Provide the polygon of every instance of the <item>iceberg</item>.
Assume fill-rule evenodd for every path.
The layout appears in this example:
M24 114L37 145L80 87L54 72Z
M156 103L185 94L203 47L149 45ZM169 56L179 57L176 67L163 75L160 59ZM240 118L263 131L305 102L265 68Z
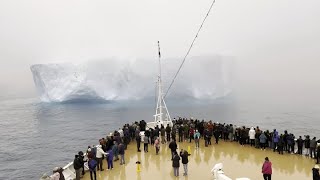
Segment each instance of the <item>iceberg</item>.
M144 59L132 59L128 60L120 59L106 59L108 60L91 61L76 64L70 63L35 64L30 67L32 73L35 86L40 98L44 102L67 102L90 101L134 100L149 98L154 97L157 78L157 61ZM225 58L218 56L210 57L194 57L190 59L185 64L177 78L175 83L169 93L169 95L175 98L188 97L199 99L212 99L228 95L232 91L231 86L232 78L231 61ZM180 64L181 60L175 59L164 59L162 62L162 68L164 91L165 92Z

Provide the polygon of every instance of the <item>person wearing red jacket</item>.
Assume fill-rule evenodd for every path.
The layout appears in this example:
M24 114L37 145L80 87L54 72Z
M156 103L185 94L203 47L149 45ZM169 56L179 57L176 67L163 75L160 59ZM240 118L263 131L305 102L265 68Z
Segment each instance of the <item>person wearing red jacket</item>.
M264 164L263 162L262 171L264 180L271 180L272 170L272 163L270 162L268 157L266 157L265 160Z

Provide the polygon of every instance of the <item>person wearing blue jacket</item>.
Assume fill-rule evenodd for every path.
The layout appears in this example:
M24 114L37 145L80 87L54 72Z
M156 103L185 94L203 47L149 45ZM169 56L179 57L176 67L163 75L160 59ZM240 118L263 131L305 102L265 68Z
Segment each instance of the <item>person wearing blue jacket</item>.
M112 150L111 148L108 152L107 159L106 157L108 165L108 170L114 169L113 168L113 159L114 155Z
M277 133L276 129L274 129L273 135L273 139L274 145L273 149L274 153L275 151L278 147L279 138L278 131Z
M89 158L88 163L88 165L90 173L90 179L93 180L96 180L96 171L97 161L95 159ZM93 179L93 175L94 175L94 179Z
M115 161L119 160L118 153L119 155L118 148L118 144L115 140L114 142L114 146L113 144L112 149L114 157L114 161Z

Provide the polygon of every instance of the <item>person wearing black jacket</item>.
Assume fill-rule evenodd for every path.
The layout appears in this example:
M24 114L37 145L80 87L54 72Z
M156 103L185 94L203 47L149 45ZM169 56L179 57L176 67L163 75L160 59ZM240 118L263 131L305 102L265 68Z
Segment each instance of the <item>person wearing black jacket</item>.
M304 142L304 146L306 150L306 156L309 156L310 150L310 140L311 142L310 137L308 134L305 138Z
M188 156L190 156L186 150L181 149L180 154L181 160L182 158L182 162L184 169L184 174L182 175L187 176L188 172Z
M166 134L167 142L170 142L171 138L170 140L171 128L168 123L166 128L166 130L165 128Z
M172 166L174 170L174 176L178 177L179 175L180 160L180 158L176 151L174 151L172 162Z
M317 145L316 137L315 137L311 140L310 141L310 157L315 159L316 157L316 152L315 154Z
M141 152L140 148L141 142L141 138L140 134L136 136L137 150L139 152Z
M172 160L175 152L176 154L177 145L175 141L176 140L172 140L169 144L169 148L171 149L172 158Z
M75 171L76 171L76 180L80 180L80 170L82 166L79 159L79 155L75 155L75 158L73 163Z
M319 170L319 166L317 165L314 166L316 167L312 168L313 180L320 180Z
M215 142L216 140L215 144L218 144L219 139L219 135L220 135L219 131L216 129L214 132Z
M86 174L85 173L84 168L84 155L82 151L79 151L78 153L79 157L79 161L81 165L82 171L82 175Z
M299 139L297 139L298 152L297 153L301 155L302 155L302 150L304 142L301 136L299 136Z
M179 142L183 142L183 127L181 124L178 129L179 141Z
M318 144L317 146L317 151L316 149L317 154L316 159L316 161L317 159L316 164L319 164L320 154L320 147Z

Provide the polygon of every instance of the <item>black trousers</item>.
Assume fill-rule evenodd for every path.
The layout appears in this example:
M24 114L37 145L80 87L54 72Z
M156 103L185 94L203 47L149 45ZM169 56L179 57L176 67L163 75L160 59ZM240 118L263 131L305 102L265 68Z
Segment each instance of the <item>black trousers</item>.
M193 139L193 135L189 135L189 140L190 144L192 139Z
M166 140L167 138L167 142L170 142L171 138L170 140L170 133L167 133Z
M96 179L96 170L92 171L90 169L90 176L91 180L97 180ZM94 175L94 179L93 178L93 173Z
M310 156L311 158L315 158L316 156L315 152L315 148L310 148Z
M140 146L141 142L139 141L137 141L137 150L140 151Z
M172 140L176 141L176 136L172 136Z
M102 170L103 163L102 158L97 158L97 166L98 170Z
M302 146L298 146L298 154L302 154Z
M255 139L250 139L250 146L255 146Z
M147 152L148 152L148 143L144 143L144 151Z
M215 136L215 141L217 145L219 140L219 139L220 138Z
M263 176L264 180L271 180L271 174L263 174Z
M274 142L274 146L273 150L275 153L276 148L278 148L278 142Z

